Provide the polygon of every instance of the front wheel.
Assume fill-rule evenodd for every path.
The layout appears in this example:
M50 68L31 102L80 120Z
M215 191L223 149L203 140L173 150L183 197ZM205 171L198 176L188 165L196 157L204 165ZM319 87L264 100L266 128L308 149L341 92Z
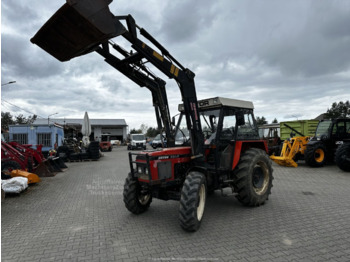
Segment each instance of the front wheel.
M133 178L132 177L130 173L129 174L125 181L123 194L123 198L126 208L131 212L135 214L140 214L146 211L149 207L152 201L152 196L150 193L142 192L142 188L137 179Z
M237 193L236 197L243 205L248 206L259 206L264 204L271 192L273 176L273 171L271 161L265 151L256 148L252 148L247 150L243 153L239 162L234 172L234 188Z
M323 143L319 142L319 143L312 144L308 144L304 153L305 161L309 166L314 167L322 167L326 162L326 151L324 146Z
M335 155L335 161L338 167L342 170L346 172L350 172L350 143L344 143L337 148Z
M202 173L198 172L190 172L187 176L183 185L180 201L179 216L179 221L182 228L187 231L196 231L199 229L204 213L206 198L207 189L206 184L206 178Z

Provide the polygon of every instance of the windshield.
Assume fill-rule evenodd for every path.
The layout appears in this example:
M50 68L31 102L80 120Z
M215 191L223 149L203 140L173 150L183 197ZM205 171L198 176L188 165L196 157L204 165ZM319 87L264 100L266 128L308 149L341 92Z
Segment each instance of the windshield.
M324 135L328 135L329 128L330 128L332 123L331 120L325 120L327 121L323 121L319 122L319 124L316 131L316 135L314 136L319 137L320 137Z
M257 128L255 124L253 115L252 110L244 109L240 109L243 114L242 115L244 120L244 124L238 126L236 131L236 118L237 118L236 114L238 113L237 109L225 108L224 110L223 125L219 140L231 140L235 139L236 134L238 140L260 139ZM237 134L236 133L237 130Z
M179 124L177 131L176 130L175 140L180 141L184 143L188 141L189 139L189 132L187 128L185 116L181 117L181 122Z
M200 114L200 120L202 127L203 134L205 139L215 136L217 128L218 121L220 113L220 109L215 109L213 110L209 110L201 111ZM186 119L184 114L181 114L180 119L180 123L178 124L178 128L176 132L175 139L176 141L187 142L189 141L190 137L189 131L187 128Z
M140 134L138 135L132 135L132 139L135 140L145 140L145 139L144 135Z

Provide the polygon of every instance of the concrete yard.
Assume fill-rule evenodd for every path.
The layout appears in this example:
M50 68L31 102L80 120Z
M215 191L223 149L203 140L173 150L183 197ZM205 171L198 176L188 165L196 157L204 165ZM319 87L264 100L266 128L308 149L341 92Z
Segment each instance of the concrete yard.
M24 261L198 261L350 261L350 173L343 172L333 164L322 168L311 168L301 162L298 168L281 167L274 164L274 185L270 198L265 205L255 208L244 207L232 196L223 197L219 191L208 197L206 208L201 228L195 233L189 233L182 230L178 221L178 202L153 199L150 209L145 213L137 216L132 214L125 208L122 196L124 181L129 171L128 157L126 147L115 147L112 152L106 152L99 161L67 163L68 170L53 177L43 178L41 183L31 186L18 196L7 196L1 205L1 262Z

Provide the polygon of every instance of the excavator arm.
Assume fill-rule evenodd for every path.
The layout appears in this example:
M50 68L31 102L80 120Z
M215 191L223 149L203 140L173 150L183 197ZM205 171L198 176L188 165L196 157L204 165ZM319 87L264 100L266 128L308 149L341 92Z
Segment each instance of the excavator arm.
M167 76L177 82L180 90L186 115L187 126L190 131L193 158L202 159L204 142L198 110L198 105L194 80L195 74L188 69L183 67L167 50L144 29L139 27L131 15L123 16L114 16L107 7L113 0L69 0L47 21L31 40L31 41L62 62L95 51L105 58L106 62L140 86L148 88L151 92L159 129L165 128L169 146L173 146L175 142L174 134L172 130L168 103L165 86L165 81L157 77L146 67L145 63L150 63ZM124 37L131 45L135 52L128 52L110 40L119 36ZM139 39L138 32L159 50L157 51L149 45ZM111 52L111 48L121 54L123 58L119 58Z

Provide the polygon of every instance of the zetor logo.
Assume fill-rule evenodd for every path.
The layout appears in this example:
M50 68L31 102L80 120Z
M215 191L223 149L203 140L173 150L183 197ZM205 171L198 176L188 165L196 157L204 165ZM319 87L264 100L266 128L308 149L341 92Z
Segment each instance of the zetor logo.
M206 101L199 101L198 103L200 107L209 106L209 100L204 100Z

